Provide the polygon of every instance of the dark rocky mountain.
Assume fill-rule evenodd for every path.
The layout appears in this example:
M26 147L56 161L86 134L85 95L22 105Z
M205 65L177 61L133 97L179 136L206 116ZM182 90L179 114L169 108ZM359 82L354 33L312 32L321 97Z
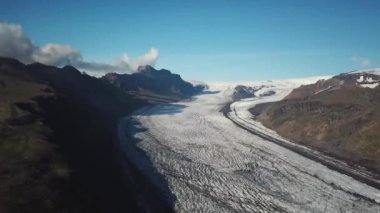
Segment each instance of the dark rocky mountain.
M353 164L363 166L380 173L380 87L378 86L380 79L379 72L375 70L368 70L341 74L333 77L327 80L321 80L314 84L309 85L305 85L293 90L287 97L280 101L257 106L251 110L263 124L270 128L275 129L279 134L296 142L308 146L312 147L326 153L345 160Z
M121 165L121 156L115 134L118 119L148 102L137 99L108 83L100 79L83 74L73 67L58 68L41 64L24 65L16 60L7 58L0 58L0 198L0 212L153 212L170 212L172 207L159 197L154 186L141 175L137 169L123 159L125 164Z
M259 89L257 88L247 86L239 85L235 87L232 96L233 100L239 100L241 99L255 97L255 92Z
M237 85L234 89L232 96L233 100L238 100L247 98L251 98L256 97L256 95L255 93L261 89L262 89L266 87L271 87L269 86L264 86L266 85L258 86L251 86ZM258 95L259 96L269 96L274 94L275 93L273 90L269 90L265 92Z
M102 77L103 80L130 94L135 95L139 97L152 96L163 96L170 99L176 100L189 97L197 93L201 92L204 88L202 85L194 86L190 83L183 80L178 74L174 74L169 71L164 69L158 70L155 69L151 66L150 65L139 67L138 72L131 74L123 74L109 73Z

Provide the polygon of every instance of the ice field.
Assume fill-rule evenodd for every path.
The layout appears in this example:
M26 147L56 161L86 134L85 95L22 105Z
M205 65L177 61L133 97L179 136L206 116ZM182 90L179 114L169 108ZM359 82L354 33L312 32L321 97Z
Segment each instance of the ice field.
M119 125L119 136L126 155L135 164L158 186L162 189L162 194L174 203L176 212L380 212L380 190L379 190L329 168L270 141L264 139L241 128L224 116L220 110L227 102L231 101L230 97L236 84L232 83L209 83L210 90L189 100L139 109L133 116L124 118ZM248 82L239 83L252 86L261 85L267 86L256 93L258 95L266 90L274 90L276 94L271 96L247 99L231 103L231 118L246 125L250 128L265 132L279 138L273 131L266 129L258 123L252 120L251 116L247 110L256 103L279 100L291 91L291 89L303 84L315 82L318 78L310 78L299 80Z

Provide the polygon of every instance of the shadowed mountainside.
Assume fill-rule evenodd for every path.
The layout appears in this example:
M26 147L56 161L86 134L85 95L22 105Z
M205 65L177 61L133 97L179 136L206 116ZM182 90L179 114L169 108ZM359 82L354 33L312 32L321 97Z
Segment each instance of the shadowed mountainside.
M141 98L143 96L163 96L170 99L177 100L187 98L204 90L204 86L202 85L194 86L190 83L183 80L178 74L174 74L167 70L163 69L157 70L147 64L146 66L139 67L138 72L131 74L125 74L109 73L102 77L103 80L130 94L134 94Z
M121 156L117 143L116 126L119 118L128 114L139 107L148 103L136 99L115 87L99 79L81 73L73 67L58 68L41 64L24 65L16 60L7 58L0 58L0 198L0 212L143 212L147 211L164 212L170 212L172 208L171 204L166 204L157 193L155 187L140 174L138 170L127 162L123 166L119 163Z

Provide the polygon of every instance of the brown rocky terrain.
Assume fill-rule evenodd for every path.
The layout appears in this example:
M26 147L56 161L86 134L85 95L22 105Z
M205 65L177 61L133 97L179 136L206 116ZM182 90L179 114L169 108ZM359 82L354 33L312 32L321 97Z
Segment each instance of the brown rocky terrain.
M369 72L356 72L337 75L330 79L326 80L321 80L314 84L302 86L292 91L289 95L279 102L269 103L258 105L250 110L258 120L268 127L275 130L281 135L293 141L313 148L346 161L352 164L363 166L379 173L380 171L380 87L377 85L380 78L375 72L367 71Z

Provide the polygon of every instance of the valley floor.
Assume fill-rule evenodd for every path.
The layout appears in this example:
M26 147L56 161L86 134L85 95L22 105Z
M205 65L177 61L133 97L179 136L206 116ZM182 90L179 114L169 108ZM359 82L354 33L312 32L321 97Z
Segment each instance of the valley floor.
M123 119L119 127L119 136L127 157L133 161L156 185L160 187L168 202L172 202L176 211L181 212L315 212L380 212L380 190L372 187L331 169L319 163L251 133L239 127L225 117L220 110L229 100L232 86L224 85L215 85L214 90L220 92L210 92L197 96L193 100L144 108L136 112L133 116ZM277 98L287 94L290 87L289 82L283 87L278 85L272 86L277 92ZM231 106L236 110L246 110L243 105ZM134 144L126 143L125 137L134 139ZM241 116L248 116L247 112L242 112ZM298 82L290 82L297 86Z

